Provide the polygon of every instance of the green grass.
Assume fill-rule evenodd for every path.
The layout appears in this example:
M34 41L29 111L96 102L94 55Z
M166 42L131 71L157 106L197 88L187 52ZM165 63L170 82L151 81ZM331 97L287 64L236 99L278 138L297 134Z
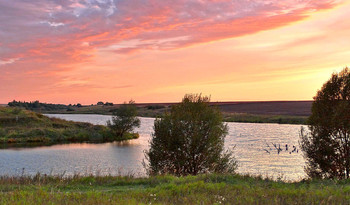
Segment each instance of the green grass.
M122 138L116 138L108 127L100 125L95 125L88 123L67 121L60 119L47 117L39 113L34 112L18 108L4 107L0 107L0 143L5 144L5 147L11 144L24 144L37 143L52 144L72 142L106 142L120 140L133 139L138 137L138 134L129 134Z
M258 115L241 113L227 114L224 113L224 121L228 122L232 122L253 123L268 123L289 124L307 124L307 121L308 117L304 116L295 116L275 115Z
M207 175L180 177L166 176L160 176L145 178L121 177L114 177L110 176L102 177L84 177L76 176L68 178L45 176L38 175L33 177L0 177L0 204L348 204L350 200L350 180L338 181L325 180L321 181L305 181L294 183L289 183L253 177L236 175L223 175L211 174Z

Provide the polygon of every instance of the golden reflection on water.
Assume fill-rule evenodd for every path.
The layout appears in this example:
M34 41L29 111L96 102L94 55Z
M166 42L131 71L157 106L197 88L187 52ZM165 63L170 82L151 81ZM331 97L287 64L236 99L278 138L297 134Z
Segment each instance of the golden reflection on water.
M91 143L87 142L81 143L75 143L55 144L36 143L26 144L21 144L7 145L0 148L0 149L13 150L17 150L17 151L29 149L34 150L41 150L39 149L45 150L49 148L50 149L68 150L73 149L94 149L102 147L110 146L119 147L127 147L140 145L140 142L136 139L137 140L123 141L119 142L99 143Z

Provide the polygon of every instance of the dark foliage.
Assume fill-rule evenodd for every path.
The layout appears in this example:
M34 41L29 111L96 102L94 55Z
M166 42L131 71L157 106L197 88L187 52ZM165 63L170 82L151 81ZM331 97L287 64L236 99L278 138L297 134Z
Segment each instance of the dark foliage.
M148 108L146 109L153 110L162 109L167 108L163 105L149 105L145 107Z
M110 102L107 102L105 103L101 101L100 101L95 105L100 105L109 106L113 106L114 104Z
M76 110L70 107L68 107L66 111L71 112L75 111Z
M203 97L200 95L185 95L181 103L173 106L170 112L160 119L156 119L154 125L154 133L151 142L151 148L146 154L149 164L145 165L151 175L162 174L173 174L178 176L185 175L195 175L203 173L209 173L213 172L220 173L233 172L236 167L236 163L232 156L232 152L224 151L224 141L228 128L222 121L222 116L220 111L215 107L209 107L209 97Z
M309 176L315 178L339 178L337 179L349 178L350 170L350 72L348 68L345 68L342 72L333 74L331 78L323 85L322 89L318 91L317 95L314 97L314 101L312 107L312 114L309 119L309 125L310 133L304 133L302 130L300 144L307 162L306 171Z
M132 131L134 127L139 127L140 125L140 121L137 117L137 108L134 101L130 101L129 103L125 103L120 106L113 114L112 120L107 122L107 125L117 137L123 138L123 136L127 133Z
M42 103L38 101L27 102L25 101L19 101L13 100L13 101L8 103L8 106L13 107L17 107L24 108L28 110L37 111L46 111L61 110L65 110L69 108L69 106L61 104L54 104Z
M107 102L103 105L108 106L113 106L115 104L108 102Z

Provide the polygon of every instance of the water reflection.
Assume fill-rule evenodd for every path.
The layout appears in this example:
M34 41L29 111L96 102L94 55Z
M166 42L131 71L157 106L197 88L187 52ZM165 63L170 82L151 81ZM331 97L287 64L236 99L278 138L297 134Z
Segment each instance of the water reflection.
M146 175L141 163L144 158L144 151L149 149L149 142L153 128L154 119L150 118L141 118L141 127L135 130L140 133L140 138L125 142L119 142L96 144L83 143L75 144L51 145L44 145L40 147L30 148L18 148L4 149L0 150L0 175L8 174L12 175L17 174L21 174L23 167L26 174L35 174L39 172L48 174L65 172L68 176L76 173L85 174L101 174L105 175L128 174L131 172L138 176ZM231 149L235 147L234 152L239 164L238 173L245 173L265 175L275 177L282 177L288 180L297 180L304 177L304 173L303 168L305 164L300 151L291 153L284 151L282 145L287 144L291 146L289 149L293 149L293 145L298 148L298 138L300 129L299 125L258 124L248 123L228 123L229 133L226 138L225 145L227 149ZM111 117L100 115L48 115L71 120L89 122L96 124L104 124ZM281 152L278 153L272 144L280 145Z
M20 150L26 148L44 147L48 147L54 145L53 143L5 143L0 145L0 149L7 149Z

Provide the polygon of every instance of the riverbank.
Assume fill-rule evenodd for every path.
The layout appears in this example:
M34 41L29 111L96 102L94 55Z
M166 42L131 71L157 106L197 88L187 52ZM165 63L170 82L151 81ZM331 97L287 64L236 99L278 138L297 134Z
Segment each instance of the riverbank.
M120 138L115 137L107 126L99 125L95 125L88 123L67 121L60 119L47 117L39 113L34 112L18 108L8 107L0 107L0 143L5 144L25 144L36 143L55 144L73 142L105 142L118 141L138 138L138 134L128 134Z
M242 113L234 113L228 112L223 111L222 113L224 117L224 121L227 122L253 123L265 123L288 124L293 124L306 125L307 123L308 116L281 115L256 114ZM93 114L108 115L112 115L114 110L118 108L111 109L111 107L103 106L88 106L86 107L76 108L70 111L65 110L45 111L42 113L47 114ZM138 107L138 117L150 117L154 118L161 117L165 112L169 111L170 108L165 107L161 107L156 109L150 109L146 107Z
M264 123L285 124L307 125L307 121L308 117L306 116L295 116L275 115L259 115L240 113L235 113L231 114L227 113L224 113L224 121L226 122L230 122L251 123Z
M212 102L211 105L216 106L221 110L226 122L258 123L267 123L290 124L299 124L303 125L307 124L307 119L311 112L312 101L268 101L266 102ZM16 102L18 103L10 103L11 106L21 107L38 112L46 114L92 114L111 115L121 106L117 104L95 105L71 105L51 104L35 102L29 103L21 102L23 103ZM162 116L166 112L170 111L172 105L177 103L139 103L135 104L138 110L138 116L143 117L152 117L154 118Z
M259 177L254 177L235 175L223 175L209 174L211 175L189 176L185 177L161 176L145 178L121 177L114 177L110 176L100 177L94 177L90 176L86 177L77 176L64 178L59 176L55 177L37 175L33 177L0 177L0 204L347 204L350 199L350 185L348 180L336 181L332 180L306 181L291 183L270 180Z

